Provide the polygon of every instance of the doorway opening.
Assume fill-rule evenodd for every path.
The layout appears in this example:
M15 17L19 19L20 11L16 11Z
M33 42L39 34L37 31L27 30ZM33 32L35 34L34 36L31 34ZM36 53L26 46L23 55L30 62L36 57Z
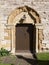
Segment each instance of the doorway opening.
M36 29L35 25L29 24L18 24L15 26L16 30L16 36L15 41L16 39L15 45L16 47L15 48L16 52L20 53L21 51L21 53L26 52L24 53L28 52L32 52L31 53L35 52L36 48Z

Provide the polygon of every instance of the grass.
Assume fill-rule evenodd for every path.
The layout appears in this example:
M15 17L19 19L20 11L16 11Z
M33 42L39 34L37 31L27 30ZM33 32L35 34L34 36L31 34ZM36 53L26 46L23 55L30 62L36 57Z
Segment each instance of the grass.
M0 63L0 65L12 65L10 64L6 64Z
M49 65L49 53L39 53L37 54L38 64L36 65Z
M38 53L37 56L38 60L49 60L49 53Z

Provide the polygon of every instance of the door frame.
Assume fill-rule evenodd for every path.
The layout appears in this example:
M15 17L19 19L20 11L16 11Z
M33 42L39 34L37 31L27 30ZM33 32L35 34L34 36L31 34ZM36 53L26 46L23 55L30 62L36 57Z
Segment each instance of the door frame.
M43 35L43 28L42 24L35 24L36 28L36 53L37 53L41 51L41 45L39 50L38 47L40 43L39 41L43 42L42 41L39 37L39 35L40 37L42 33ZM15 35L16 37L15 32L15 25L7 25L7 27L11 32L11 53L15 54L16 53L15 50ZM41 30L40 32L39 34L39 30ZM16 24L17 26L17 23ZM32 23L32 25L33 25L33 24Z

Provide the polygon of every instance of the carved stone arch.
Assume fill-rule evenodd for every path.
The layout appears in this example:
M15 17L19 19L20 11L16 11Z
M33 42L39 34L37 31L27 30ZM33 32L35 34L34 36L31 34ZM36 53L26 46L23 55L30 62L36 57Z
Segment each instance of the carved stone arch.
M21 20L21 16L18 14L20 14L24 12L25 13L26 11L32 20L33 20L36 27L36 52L38 52L39 51L38 46L40 47L40 51L41 50L41 46L39 46L42 42L42 40L41 38L40 40L40 35L42 39L42 36L41 36L43 28L42 26L40 17L38 13L33 9L31 8L33 7L25 6L21 6L23 7L16 8L16 9L12 11L7 20L7 27L10 31L11 35L11 52L14 53L15 53L15 25L18 23L15 19L18 19L16 17L19 15ZM13 21L15 20L15 22ZM25 17L25 16L24 15L24 17ZM28 23L28 22L27 21L27 23ZM30 23L30 22L29 21L29 23ZM32 23L33 25L33 22ZM39 32L40 32L40 33L39 34Z
M41 23L40 16L39 15L35 10L28 6L23 6L18 8L17 8L11 12L11 13L8 18L7 24L12 24L13 23L16 16L23 12L28 12L29 16L34 20L34 23Z

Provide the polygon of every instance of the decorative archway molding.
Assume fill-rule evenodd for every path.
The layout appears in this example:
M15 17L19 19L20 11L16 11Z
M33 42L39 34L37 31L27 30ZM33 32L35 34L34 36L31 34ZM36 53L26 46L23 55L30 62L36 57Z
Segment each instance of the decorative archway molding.
M41 23L40 16L39 15L35 10L28 6L23 6L18 8L17 8L11 12L11 13L8 18L7 23L9 24L13 24L14 22L15 17L21 13L24 12L28 12L29 15L32 16L32 17L34 21L34 23Z
M43 27L41 23L40 17L39 14L35 10L28 6L22 6L22 7L17 8L11 12L11 14L9 16L7 21L7 27L10 31L11 32L11 35L10 35L11 36L11 43L10 44L11 44L11 51L12 53L15 53L15 26L18 23L21 24L21 23L27 23L28 25L30 23L36 26L36 52L41 51L41 44L42 44ZM23 22L20 20L23 19ZM40 48L38 49L38 45ZM29 22L28 22L28 19L29 19ZM29 18L30 18L30 19ZM25 20L26 19L26 20ZM40 37L41 37L41 38Z

